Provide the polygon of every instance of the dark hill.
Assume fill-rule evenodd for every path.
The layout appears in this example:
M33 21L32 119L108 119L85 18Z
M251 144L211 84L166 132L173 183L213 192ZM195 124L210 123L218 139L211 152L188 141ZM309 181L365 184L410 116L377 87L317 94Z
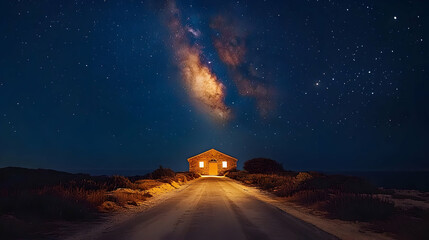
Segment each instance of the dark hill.
M50 186L72 181L73 180L78 180L84 178L90 178L89 174L75 174L53 170L47 169L31 169L16 167L7 167L5 168L0 168L0 189L8 189L12 188L19 189L27 189L38 188L46 186Z

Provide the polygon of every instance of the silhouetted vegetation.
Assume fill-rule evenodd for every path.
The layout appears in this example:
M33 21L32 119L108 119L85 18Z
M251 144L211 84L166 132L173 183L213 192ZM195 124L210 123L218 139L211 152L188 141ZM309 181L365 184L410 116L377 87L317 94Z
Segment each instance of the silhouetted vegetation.
M278 173L284 171L282 165L279 163L271 159L263 158L256 158L249 160L244 163L244 170L245 170L250 173L256 173L269 174Z
M392 191L381 190L371 184L363 179L351 176L335 175L328 175L315 172L297 172L285 171L274 174L251 174L245 171L239 172L231 172L227 176L247 184L255 186L272 193L287 200L309 208L325 212L327 217L350 221L357 221L368 222L371 229L382 232L388 231L397 235L401 239L428 239L429 231L427 227L429 223L429 211L421 209L412 211L396 208L393 203L380 195L378 194L391 194L393 198L406 198L416 200L422 200L422 198L405 196L396 194ZM407 233L407 229L413 229L412 233Z
M151 195L150 190L167 183L171 183L170 189L200 176L194 173L176 173L170 169L161 167L153 172L144 176L125 177L121 176L92 176L85 174L74 174L51 170L40 169L6 168L0 169L0 235L28 238L25 234L35 235L34 229L42 228L45 223L57 220L73 221L90 220L96 219L100 216L99 212L107 212L130 206L137 206ZM37 218L37 223L32 227L28 225L28 221L32 221ZM27 233L18 229L28 229Z
M313 205L317 203L326 201L330 198L330 194L329 192L324 190L319 189L317 190L302 190L297 192L289 198L291 201L296 202L302 205L309 206Z
M311 173L305 172L281 174L248 174L243 172L229 174L228 176L237 180L260 187L262 189L267 190L281 197L288 197L289 200L306 206L316 204L323 207L323 209L330 213L331 217L338 218L344 220L371 221L375 219L382 219L389 215L387 213L393 211L393 204L384 200L373 198L368 194L381 192L377 188L366 181L356 177L337 175L326 175L318 173ZM357 205L367 209L367 211L358 207ZM372 210L376 208L380 211ZM354 208L357 212L352 212ZM356 214L358 212L362 213L360 215Z
M327 211L333 218L338 218L343 220L356 221L363 221L367 222L377 220L385 220L394 214L395 210L393 202L378 198L371 195L361 194L337 194L329 198L325 205L324 203L323 209Z
M163 168L161 165L159 168L154 171L150 174L150 178L155 179L172 178L174 178L176 174L174 171L168 168Z
M336 175L329 175L319 174L317 175L311 175L314 177L309 178L308 181L303 182L303 188L308 189L329 189L333 191L348 193L365 193L369 194L378 193L381 191L378 188L367 181L361 178L352 176Z
M370 229L379 232L390 232L395 233L396 239L411 240L427 240L429 235L429 209L414 208L403 210L393 215L386 220L382 221L377 221L373 224L369 226Z
M115 175L113 176L108 178L107 181L107 190L111 191L112 190L119 188L128 188L135 189L136 187L136 185L130 181L127 177Z

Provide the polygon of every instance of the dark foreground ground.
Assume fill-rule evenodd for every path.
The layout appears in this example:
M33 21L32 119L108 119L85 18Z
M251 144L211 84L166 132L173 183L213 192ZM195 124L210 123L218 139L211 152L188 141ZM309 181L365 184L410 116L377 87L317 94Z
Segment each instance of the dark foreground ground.
M101 240L132 239L170 239L174 240L185 239L232 239L236 240L247 239L337 239L331 235L313 226L293 217L247 193L240 185L228 178L210 177L203 177L185 187L166 200L131 219L106 231L96 238Z
M325 228L326 223L333 219L359 225L359 232L381 233L396 239L428 239L429 207L429 193L412 190L381 189L360 178L341 175L329 175L316 172L302 172L282 171L275 174L259 174L242 171L229 172L226 177L205 178L188 182L200 176L189 172L176 173L170 169L160 168L144 176L93 176L86 174L73 174L44 169L0 168L0 239L63 239L68 236L72 236L76 239L317 239L331 238L328 234L283 212L264 202L275 197L278 202L297 206L302 211L314 215L315 211L324 225L319 225L319 222L308 221L338 236L345 236L334 231L337 227ZM258 191L254 192L245 186L251 186L269 192L271 196L264 198ZM338 228L344 233L354 233L353 229ZM118 221L117 215L126 215L127 217ZM161 199L152 197L160 194L164 195ZM75 238L83 231L86 236Z

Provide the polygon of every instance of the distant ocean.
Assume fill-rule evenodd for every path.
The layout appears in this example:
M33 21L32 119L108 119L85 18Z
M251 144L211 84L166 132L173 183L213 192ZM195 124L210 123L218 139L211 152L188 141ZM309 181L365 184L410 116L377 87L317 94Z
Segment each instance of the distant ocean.
M379 187L387 188L404 189L408 189L424 191L429 191L429 171L351 171L329 172L324 173L331 174L340 174L361 177Z

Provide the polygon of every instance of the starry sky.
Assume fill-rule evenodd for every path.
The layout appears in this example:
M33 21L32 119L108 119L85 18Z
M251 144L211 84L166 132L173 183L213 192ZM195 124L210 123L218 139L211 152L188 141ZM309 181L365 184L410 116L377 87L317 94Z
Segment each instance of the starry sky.
M330 0L178 1L82 1L11 0L0 2L0 167L13 166L56 169L69 171L110 172L132 170L144 172L162 165L180 171L187 170L187 158L212 148L239 158L239 169L244 161L256 157L267 157L281 162L286 169L303 170L429 170L428 20L429 2L415 0L403 1L397 0L369 1Z

